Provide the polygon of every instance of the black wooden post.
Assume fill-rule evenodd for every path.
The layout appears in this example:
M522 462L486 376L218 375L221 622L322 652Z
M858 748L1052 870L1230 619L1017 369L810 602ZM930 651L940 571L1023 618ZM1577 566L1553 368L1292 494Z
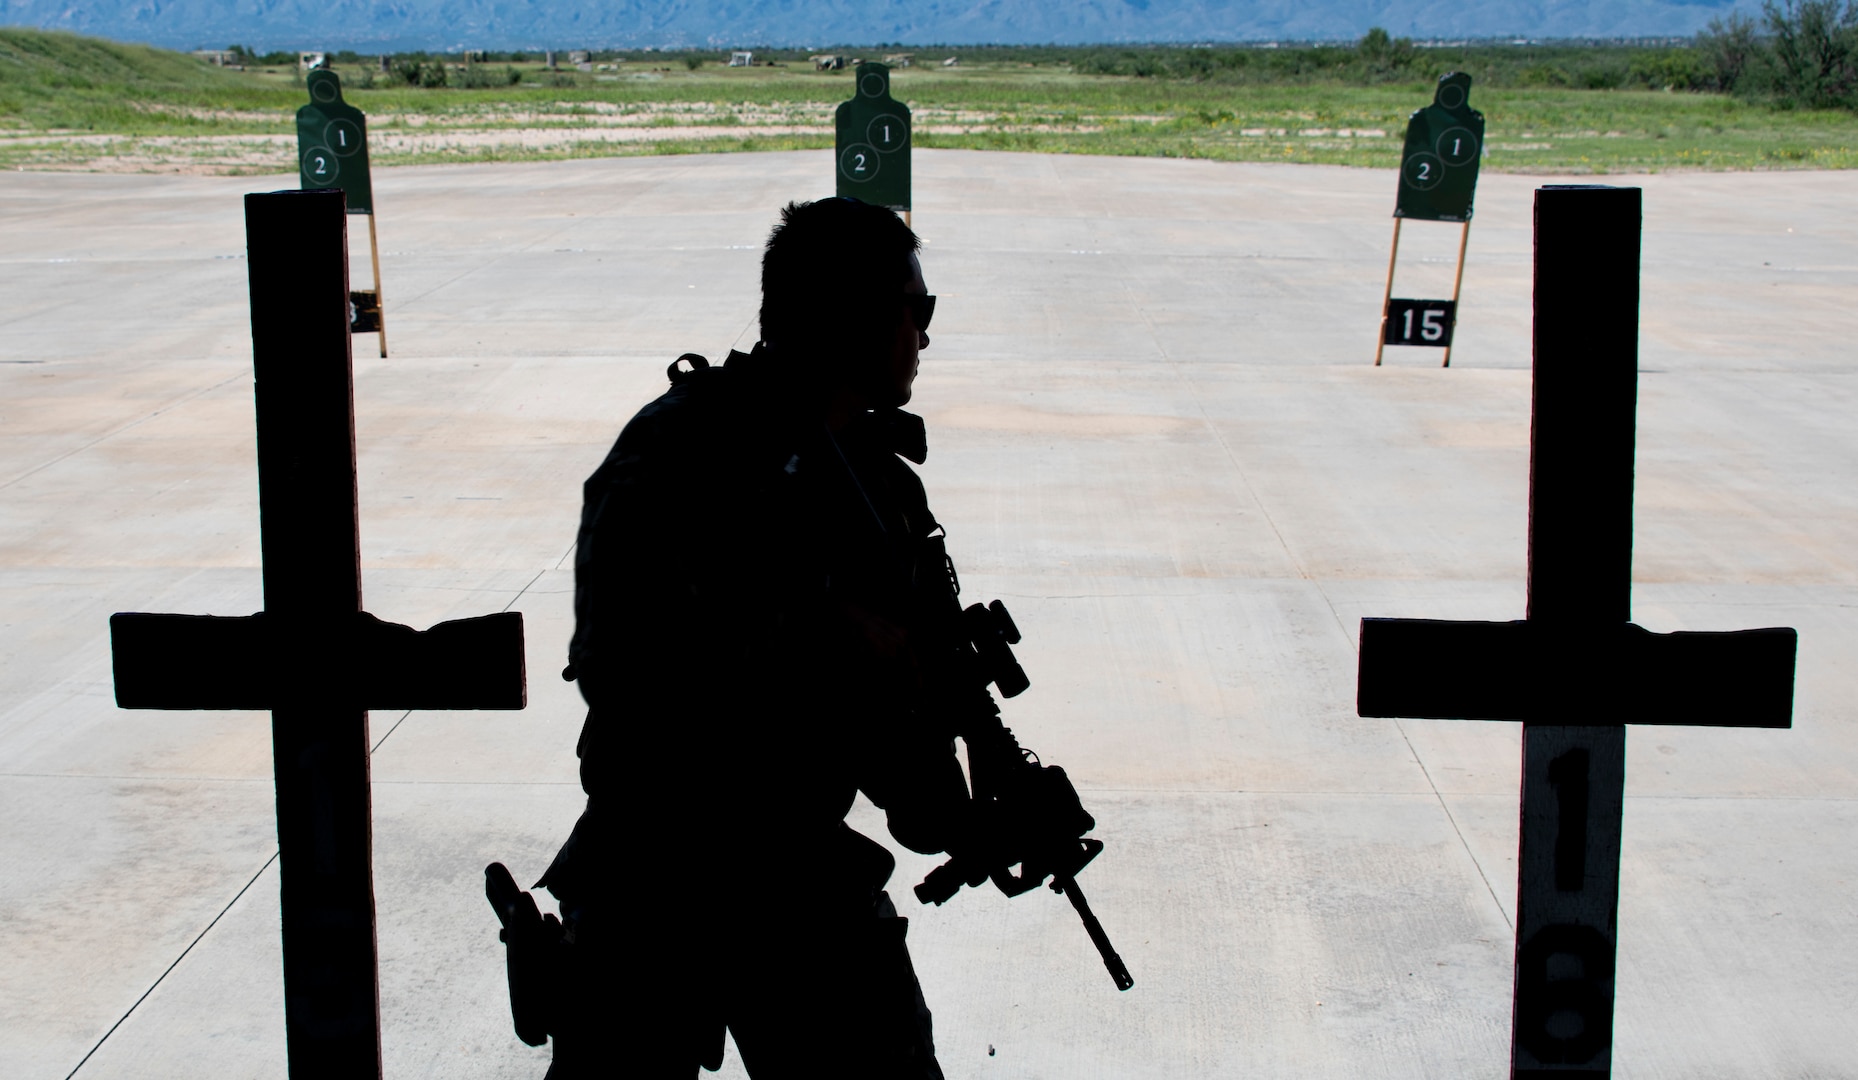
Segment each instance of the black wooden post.
M1796 634L1792 629L1653 635L1629 622L1637 357L1638 270L1641 192L1634 188L1550 186L1537 191L1528 599L1526 620L1506 623L1363 619L1357 709L1362 716L1522 720L1524 728L1511 1077L1521 1080L1599 1080L1610 1076L1626 724L1790 727Z
M345 206L340 190L255 194L246 196L265 611L242 619L120 613L111 619L117 703L124 708L269 708L273 718L288 1060L292 1076L361 1079L380 1075L379 1004L371 850L368 708L522 708L525 703L521 615L515 613L444 623L423 634L366 616L361 603Z

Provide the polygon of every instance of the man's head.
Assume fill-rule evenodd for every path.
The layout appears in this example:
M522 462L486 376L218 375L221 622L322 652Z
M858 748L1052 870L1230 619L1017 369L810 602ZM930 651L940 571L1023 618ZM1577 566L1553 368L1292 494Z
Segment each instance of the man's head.
M768 241L762 264L761 338L772 347L805 357L829 382L850 389L869 407L895 406L908 402L921 348L927 347L927 302L909 298L927 295L916 253L921 241L892 211L853 199L838 198L786 205Z

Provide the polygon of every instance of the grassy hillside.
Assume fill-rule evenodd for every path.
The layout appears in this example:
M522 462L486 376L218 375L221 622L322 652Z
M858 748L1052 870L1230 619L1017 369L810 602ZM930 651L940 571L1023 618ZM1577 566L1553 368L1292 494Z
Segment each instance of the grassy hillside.
M1569 172L1711 168L1858 167L1858 115L1848 110L1782 110L1716 93L1654 88L1657 78L1629 77L1685 55L1681 46L1655 52L1603 46L1504 53L1502 46L1412 51L1378 61L1361 48L1255 51L1261 59L1190 50L971 50L952 68L938 63L945 50L919 50L925 64L894 72L893 91L916 111L916 142L923 146L1339 164L1392 169L1397 163L1406 116L1429 100L1432 70L1444 65L1483 73L1471 100L1488 118L1486 169ZM775 54L771 65L728 69L716 54L639 54L597 54L591 71L549 71L534 56L502 55L466 67L462 57L402 56L384 76L372 57L338 57L346 97L369 115L371 158L379 165L830 147L832 109L852 93L850 71L818 72L804 57ZM293 111L306 100L295 65L221 70L181 54L54 33L0 29L0 168L130 171L288 172L295 166ZM1153 59L1156 69L1121 66Z
M69 34L18 28L0 28L0 125L16 130L88 130L122 132L140 131L149 104L207 102L242 93L246 81L239 73L218 69L185 54Z

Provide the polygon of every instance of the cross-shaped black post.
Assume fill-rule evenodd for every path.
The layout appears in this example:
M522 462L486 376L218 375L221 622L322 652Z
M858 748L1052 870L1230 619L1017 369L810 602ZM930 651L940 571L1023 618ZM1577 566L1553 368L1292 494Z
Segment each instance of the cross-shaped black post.
M1517 1080L1600 1080L1610 1076L1625 724L1790 727L1796 635L1792 628L1654 635L1629 622L1641 195L1637 188L1548 186L1536 192L1533 386L1527 618L1513 623L1364 618L1360 643L1357 713L1365 717L1496 719L1524 722L1511 1076Z
M119 613L111 621L116 700L125 709L271 709L277 807L288 1064L293 1077L353 1080L380 1075L379 1004L372 868L368 708L522 709L526 698L521 614L506 613L442 623L423 633L377 620L361 610L345 198L339 190L249 194L246 199L265 611L245 618Z

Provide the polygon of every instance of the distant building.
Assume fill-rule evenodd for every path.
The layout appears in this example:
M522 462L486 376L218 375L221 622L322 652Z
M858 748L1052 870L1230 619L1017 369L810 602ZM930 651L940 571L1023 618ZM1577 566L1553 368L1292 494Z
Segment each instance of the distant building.
M228 50L217 50L203 49L194 51L192 55L216 66L227 66L235 63L235 54Z
M326 67L327 63L326 53L321 51L301 51L298 53L299 71L306 71Z
M887 65L894 68L906 68L912 65L913 54L908 53L886 55L883 62Z
M576 66L589 63L591 58L590 53L584 50L573 50L568 53L568 62Z
M958 57L951 56L942 61L942 66L946 68L950 68L958 66Z
M816 70L842 70L845 66L845 57L838 55L818 54L809 57L815 64Z
M754 60L752 51L732 51L727 66L732 67L746 67L753 66Z

